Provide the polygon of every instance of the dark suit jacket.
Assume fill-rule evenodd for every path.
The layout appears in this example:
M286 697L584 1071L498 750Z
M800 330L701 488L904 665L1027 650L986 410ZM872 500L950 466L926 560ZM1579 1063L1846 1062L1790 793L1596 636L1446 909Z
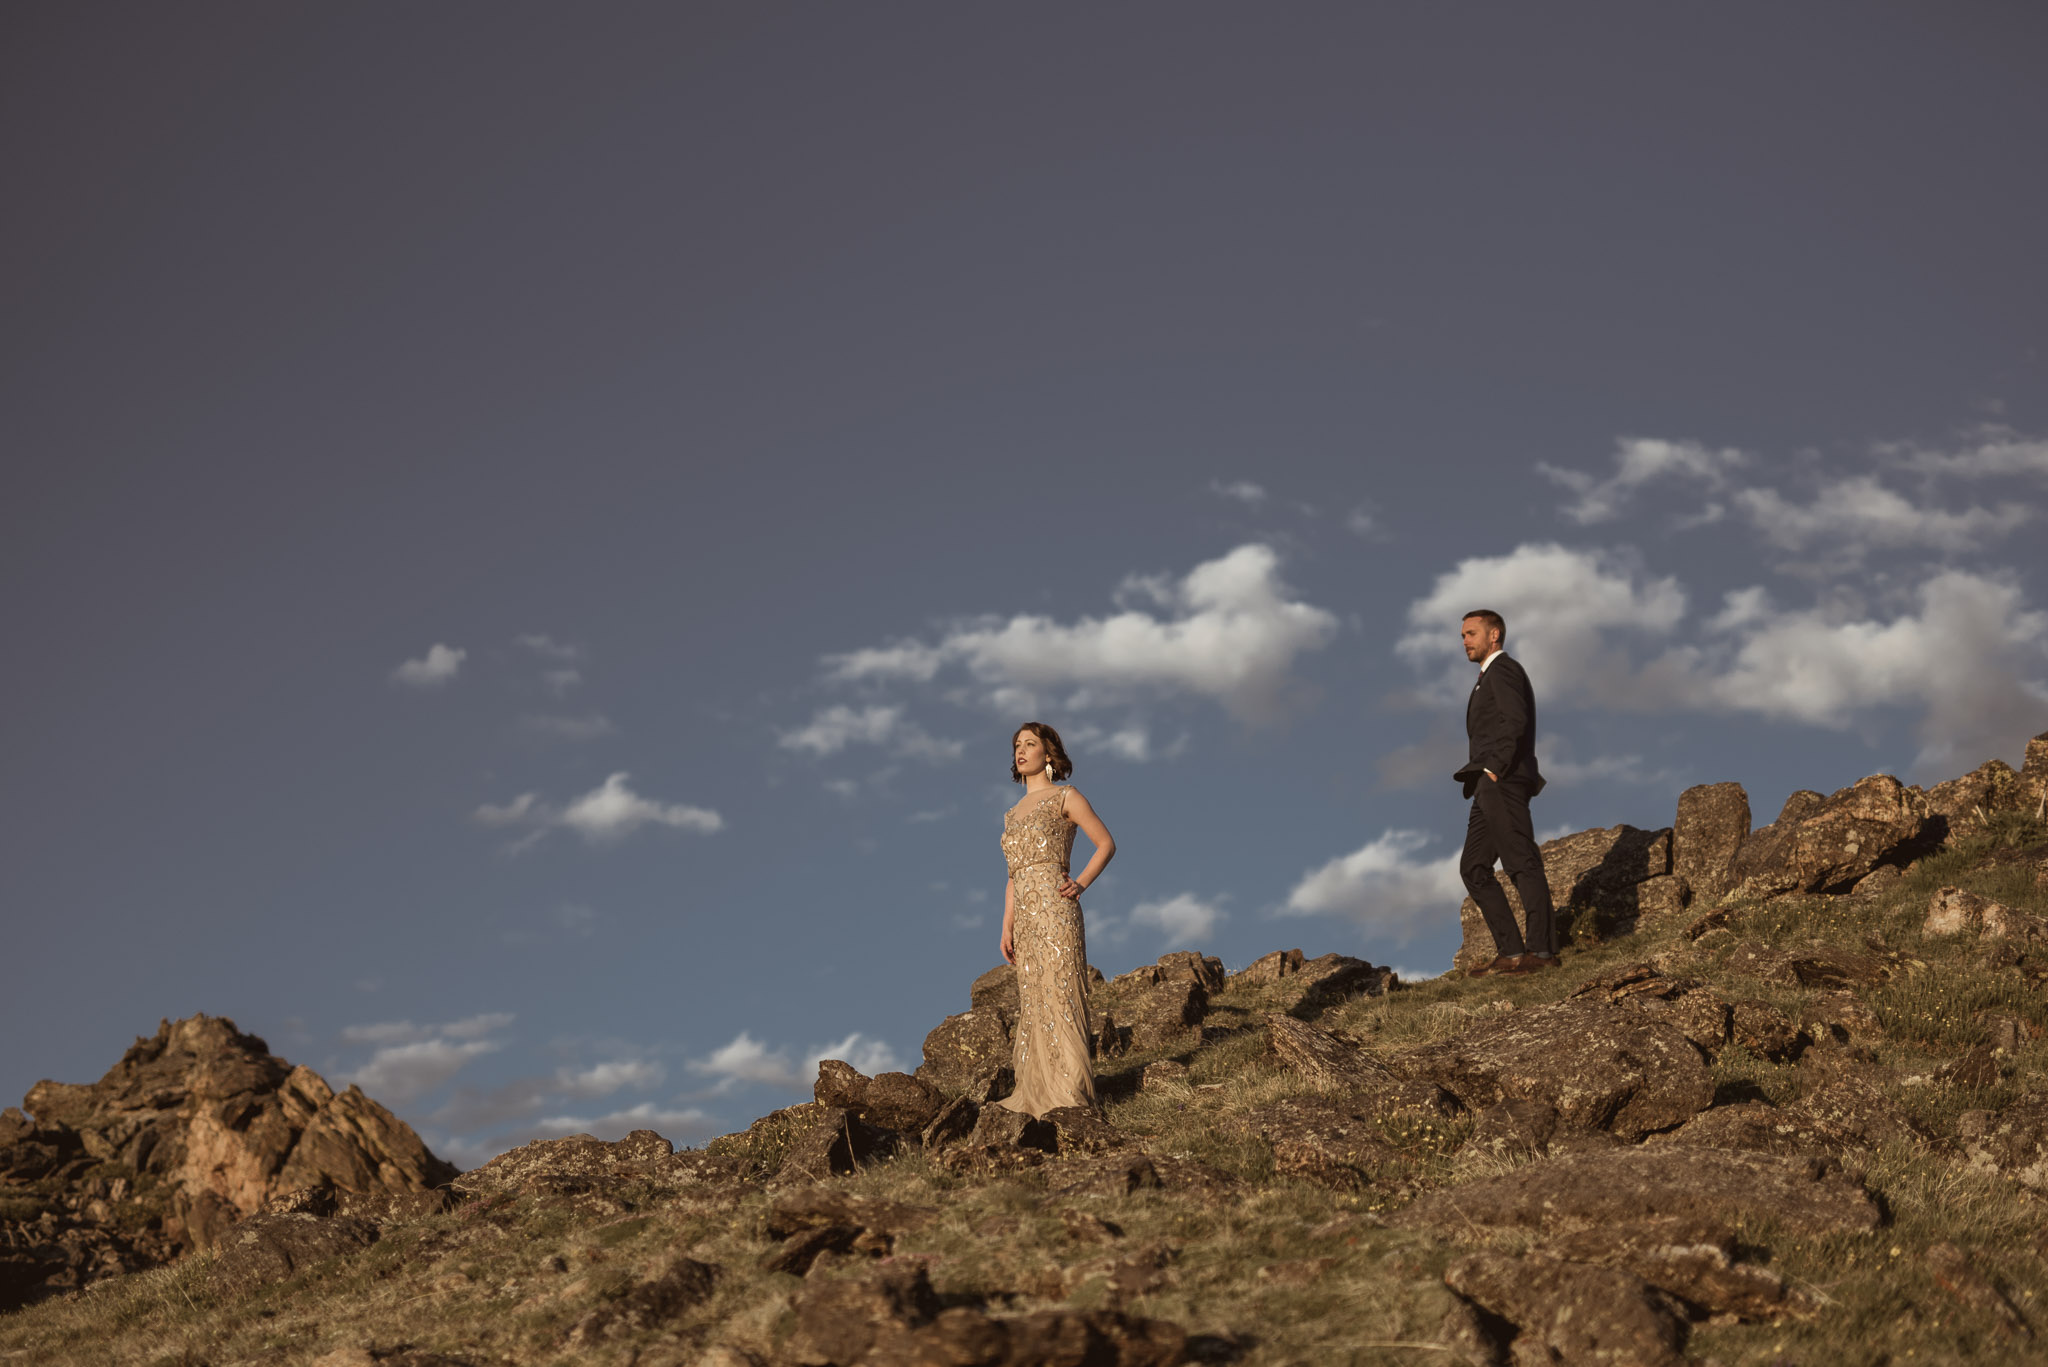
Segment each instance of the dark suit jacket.
M1488 770L1504 781L1520 779L1530 797L1536 795L1546 785L1538 769L1535 754L1536 710L1532 687L1522 666L1503 652L1483 671L1469 698L1466 722L1468 735L1468 763L1452 776L1463 784L1464 796L1471 798Z

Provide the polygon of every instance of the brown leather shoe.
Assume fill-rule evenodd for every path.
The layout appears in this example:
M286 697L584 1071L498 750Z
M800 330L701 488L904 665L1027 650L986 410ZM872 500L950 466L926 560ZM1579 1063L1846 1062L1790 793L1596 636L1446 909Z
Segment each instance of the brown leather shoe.
M1518 973L1528 973L1546 970L1553 970L1561 967L1561 961L1558 955L1552 954L1526 953L1516 960Z
M1515 973L1521 971L1517 966L1521 962L1521 957L1504 955L1498 957L1489 964L1466 970L1466 977L1475 977Z

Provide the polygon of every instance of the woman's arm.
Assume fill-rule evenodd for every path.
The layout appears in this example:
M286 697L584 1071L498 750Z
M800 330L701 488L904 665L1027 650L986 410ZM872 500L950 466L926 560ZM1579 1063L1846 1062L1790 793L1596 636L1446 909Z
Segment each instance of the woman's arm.
M1069 789L1064 805L1065 813L1090 840L1094 847L1093 856L1080 875L1068 878L1059 890L1060 896L1078 900L1079 894L1095 881L1114 856L1117 847L1106 826L1083 795L1077 789Z
M1014 915L1014 891L1013 880L1006 880L1002 928L999 943L999 947L1006 963L1015 964L1013 927Z

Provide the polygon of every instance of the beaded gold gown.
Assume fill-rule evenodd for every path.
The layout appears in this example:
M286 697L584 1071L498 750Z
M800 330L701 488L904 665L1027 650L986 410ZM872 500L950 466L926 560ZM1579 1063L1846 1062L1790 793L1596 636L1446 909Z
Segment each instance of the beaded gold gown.
M1058 889L1067 878L1076 825L1064 815L1066 788L1060 787L1018 813L1006 815L1001 842L1011 877L1013 906L1012 934L1020 1001L1020 1017L1015 1031L1013 1063L1016 1085L1013 1093L996 1104L1037 1117L1059 1107L1093 1105L1094 1095L1089 1040L1092 1031L1086 996L1087 969L1083 917L1078 901L1059 896Z

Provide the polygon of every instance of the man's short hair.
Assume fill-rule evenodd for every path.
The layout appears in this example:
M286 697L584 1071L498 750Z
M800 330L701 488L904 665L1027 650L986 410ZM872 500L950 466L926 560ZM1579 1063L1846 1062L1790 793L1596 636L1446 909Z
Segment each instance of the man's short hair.
M1506 637L1506 627L1504 619L1499 613L1488 609L1475 609L1464 614L1462 620L1479 618L1488 626L1499 632L1499 639L1504 644Z

